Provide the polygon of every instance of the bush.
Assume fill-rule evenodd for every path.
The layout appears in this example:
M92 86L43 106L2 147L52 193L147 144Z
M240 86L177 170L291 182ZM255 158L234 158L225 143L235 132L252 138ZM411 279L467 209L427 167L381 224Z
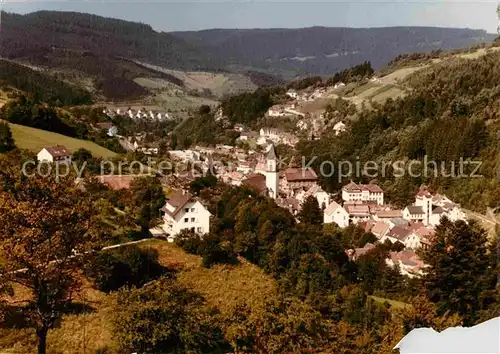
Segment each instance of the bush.
M155 250L147 249L142 249L134 245L132 245L100 253L97 257L94 262L84 269L85 275L91 279L97 289L106 292L114 291L124 286L141 286L150 281L164 274L165 270L158 262L158 255Z
M175 244L182 248L186 252L191 254L200 255L203 253L203 241L201 237L197 234L191 231L187 230L183 230L175 239Z

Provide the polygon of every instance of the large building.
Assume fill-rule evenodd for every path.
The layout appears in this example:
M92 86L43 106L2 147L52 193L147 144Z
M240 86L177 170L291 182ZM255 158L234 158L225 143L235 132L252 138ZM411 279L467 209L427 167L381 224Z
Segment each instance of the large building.
M187 191L183 189L181 189L169 196L165 205L161 210L164 214L163 218L164 222L162 228L171 240L183 230L190 230L200 234L205 234L209 232L210 228L210 218L211 214L201 202Z
M351 181L350 183L343 187L342 192L342 199L346 202L364 202L373 201L380 205L384 205L384 192L378 185L374 184L357 184Z

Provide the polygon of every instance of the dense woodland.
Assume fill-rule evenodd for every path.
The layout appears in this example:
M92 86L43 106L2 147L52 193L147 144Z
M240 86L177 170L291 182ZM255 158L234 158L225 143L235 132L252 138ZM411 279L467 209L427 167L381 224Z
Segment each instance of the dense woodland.
M64 105L71 105L88 104L92 102L91 95L84 90L53 78L30 68L22 65L4 60L0 60L0 86L11 86L21 91L28 92L41 101L53 104L57 106Z

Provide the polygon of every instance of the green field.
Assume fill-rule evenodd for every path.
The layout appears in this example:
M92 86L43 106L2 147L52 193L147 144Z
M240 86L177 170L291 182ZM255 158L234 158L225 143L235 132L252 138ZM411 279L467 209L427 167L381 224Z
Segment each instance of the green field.
M376 302L381 304L388 303L392 308L399 309L404 309L408 307L411 307L411 305L400 301L388 299L371 295L372 296L368 296Z
M64 145L71 153L81 148L87 149L96 157L103 157L103 158L116 156L117 154L90 141L81 140L69 137L59 134L16 124L9 124L15 141L16 146L22 149L26 149L38 153L43 148L58 145Z

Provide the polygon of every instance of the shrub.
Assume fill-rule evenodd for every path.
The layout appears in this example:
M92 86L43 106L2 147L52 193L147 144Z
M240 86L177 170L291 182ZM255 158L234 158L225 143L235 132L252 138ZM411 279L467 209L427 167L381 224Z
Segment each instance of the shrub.
M92 280L97 289L106 292L114 291L124 286L141 286L163 274L165 270L158 262L158 255L155 250L147 249L142 249L134 245L100 253L93 263L83 269L86 275Z

